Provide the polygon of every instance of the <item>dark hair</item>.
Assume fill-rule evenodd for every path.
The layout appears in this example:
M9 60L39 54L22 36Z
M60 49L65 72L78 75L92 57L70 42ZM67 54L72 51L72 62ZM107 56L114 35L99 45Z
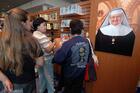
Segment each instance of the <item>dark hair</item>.
M72 35L77 34L81 34L82 30L84 27L83 26L83 22L82 21L78 19L75 19L71 21L70 24L71 33Z
M2 29L4 25L4 24L3 20L0 20L0 29Z
M33 21L33 27L36 32L37 28L41 23L46 22L47 22L44 18L40 17L36 19Z

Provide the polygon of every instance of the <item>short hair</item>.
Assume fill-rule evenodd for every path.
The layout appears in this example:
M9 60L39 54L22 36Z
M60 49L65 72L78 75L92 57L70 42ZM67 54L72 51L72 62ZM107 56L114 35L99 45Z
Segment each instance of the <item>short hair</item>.
M37 30L37 27L40 26L41 23L46 22L48 22L44 19L45 18L39 17L33 21L33 26L34 30Z
M71 34L73 35L76 34L81 34L82 32L83 27L84 29L83 25L83 22L81 20L77 19L73 19L70 23Z

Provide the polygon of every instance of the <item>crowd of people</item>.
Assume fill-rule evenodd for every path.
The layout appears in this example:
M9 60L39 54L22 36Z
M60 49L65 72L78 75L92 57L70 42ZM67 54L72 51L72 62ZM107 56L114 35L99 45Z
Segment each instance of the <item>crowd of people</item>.
M61 84L61 88L63 91L63 93L80 93L83 91L82 86L83 88L84 73L86 65L89 59L90 54L91 55L88 41L83 35L83 31L84 27L83 22L77 19L72 20L70 23L70 28L71 36L70 40L66 41L62 44L61 39L57 39L52 42L51 38L46 35L46 25L47 21L41 17L36 18L35 20L31 20L31 19L27 12L23 10L18 8L14 8L5 13L4 20L4 24L0 33L0 43L1 41L0 50L0 85L0 92L3 93L56 93L60 91L56 89L58 88L56 87L60 87ZM57 86L54 86L54 68L53 64L56 64L54 63L61 65L61 78L58 82ZM38 78L38 81L35 79Z

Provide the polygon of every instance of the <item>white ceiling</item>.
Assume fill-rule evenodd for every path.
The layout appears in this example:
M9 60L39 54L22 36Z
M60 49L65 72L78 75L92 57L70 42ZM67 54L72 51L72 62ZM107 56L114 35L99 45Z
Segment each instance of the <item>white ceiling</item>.
M9 10L10 9L18 6L26 3L31 1L33 0L0 0L0 12Z
M0 0L0 12L4 12L12 8L20 6L32 1L35 1L35 0ZM53 1L54 2L54 5L56 2L60 3L64 1L69 3L76 3L81 1L86 1L86 0L49 0L49 1ZM50 5L49 3L48 5ZM47 2L47 0L46 1ZM37 0L36 0L37 1ZM41 1L41 0L40 0ZM43 1L43 0L42 0ZM59 1L60 1L60 2Z

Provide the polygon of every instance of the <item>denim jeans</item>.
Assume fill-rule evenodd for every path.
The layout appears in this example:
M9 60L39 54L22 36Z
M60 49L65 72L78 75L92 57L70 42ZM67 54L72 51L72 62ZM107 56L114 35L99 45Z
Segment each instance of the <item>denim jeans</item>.
M29 83L23 84L12 84L14 85L14 89L13 89L12 93L36 93L36 87L35 80L31 81ZM1 82L0 86L1 88L0 93L8 93L6 92L5 92L4 88Z
M47 87L48 93L54 93L54 76L53 72L54 74L52 60L53 56L48 56L45 61L45 62L44 66L39 69L39 84L40 88L39 89L40 93L43 93Z

